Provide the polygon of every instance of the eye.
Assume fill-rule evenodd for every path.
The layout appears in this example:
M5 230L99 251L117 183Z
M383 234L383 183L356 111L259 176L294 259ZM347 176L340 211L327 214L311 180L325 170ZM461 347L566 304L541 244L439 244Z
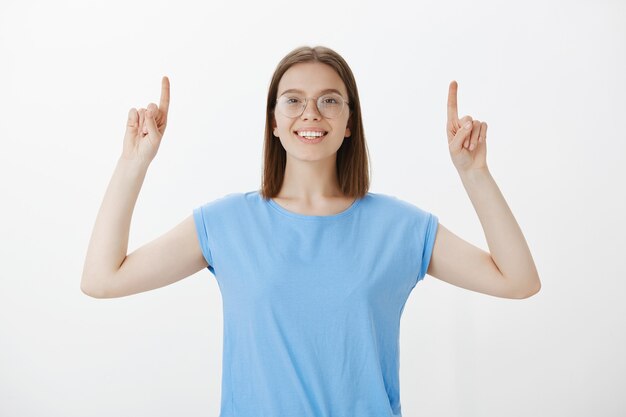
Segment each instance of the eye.
M300 103L302 103L303 99L297 96L284 96L283 99L284 103L288 105L292 105Z

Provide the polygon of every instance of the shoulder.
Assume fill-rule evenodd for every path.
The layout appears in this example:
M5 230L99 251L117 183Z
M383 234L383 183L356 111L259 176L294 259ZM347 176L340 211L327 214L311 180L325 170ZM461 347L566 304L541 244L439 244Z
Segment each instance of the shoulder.
M412 217L425 218L429 217L430 213L414 203L401 199L396 196L388 194L368 192L367 197L369 201L368 206L372 207L374 210L387 213L393 216L408 216Z
M227 211L235 209L242 206L242 204L246 201L247 195L251 192L232 192L234 193L229 193L222 196L206 202L199 206L194 210L200 210L205 213L210 212L223 211Z

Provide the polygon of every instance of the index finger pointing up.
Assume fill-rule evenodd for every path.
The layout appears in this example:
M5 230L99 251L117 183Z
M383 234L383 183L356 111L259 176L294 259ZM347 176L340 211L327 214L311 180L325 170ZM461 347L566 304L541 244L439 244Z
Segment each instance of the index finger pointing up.
M457 90L458 86L457 82L453 80L450 84L449 87L448 99L447 108L448 121L458 121L457 98Z
M163 76L162 80L161 93L159 109L167 116L169 106L170 98L170 87L169 80L167 76Z

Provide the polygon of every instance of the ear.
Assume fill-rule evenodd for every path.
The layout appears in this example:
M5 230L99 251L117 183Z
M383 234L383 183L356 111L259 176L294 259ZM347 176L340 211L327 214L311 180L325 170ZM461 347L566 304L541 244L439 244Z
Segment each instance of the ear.
M350 127L352 123L352 112L349 113L351 114L348 120L346 130L344 135L344 139L345 137L349 137L351 136L351 132Z

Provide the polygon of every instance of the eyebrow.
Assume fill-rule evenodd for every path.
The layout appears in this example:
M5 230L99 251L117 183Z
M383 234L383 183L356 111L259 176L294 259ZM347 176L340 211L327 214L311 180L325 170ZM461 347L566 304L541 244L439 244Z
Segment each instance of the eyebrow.
M322 94L330 92L334 92L342 96L344 95L339 91L337 89L329 88L330 89L326 89L319 91L319 94ZM280 94L278 95L280 96L286 93L294 92L297 93L305 93L301 90L291 88L293 89L288 89L284 91Z

